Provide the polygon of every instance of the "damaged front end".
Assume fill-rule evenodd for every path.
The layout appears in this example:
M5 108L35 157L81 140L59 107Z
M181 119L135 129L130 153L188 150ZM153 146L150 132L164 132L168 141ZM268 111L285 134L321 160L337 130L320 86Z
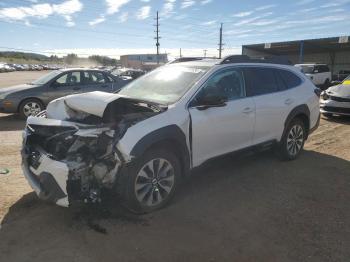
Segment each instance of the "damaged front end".
M155 105L101 92L93 92L85 94L69 96L52 102L44 112L35 117L28 118L23 140L22 159L22 167L25 176L37 194L40 198L67 207L74 201L93 202L101 202L101 191L114 188L120 175L120 170L132 158L124 155L118 148L118 143L129 127L141 121L160 113L167 109Z

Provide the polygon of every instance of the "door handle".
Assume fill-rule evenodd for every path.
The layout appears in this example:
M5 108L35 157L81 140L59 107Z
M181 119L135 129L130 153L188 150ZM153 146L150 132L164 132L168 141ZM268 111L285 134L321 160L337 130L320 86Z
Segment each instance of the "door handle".
M80 90L82 88L78 87L73 87L73 90Z
M289 105L293 103L293 99L286 99L285 102L286 105Z
M254 111L253 110L253 109L249 107L245 108L244 108L242 112L246 114L248 114Z

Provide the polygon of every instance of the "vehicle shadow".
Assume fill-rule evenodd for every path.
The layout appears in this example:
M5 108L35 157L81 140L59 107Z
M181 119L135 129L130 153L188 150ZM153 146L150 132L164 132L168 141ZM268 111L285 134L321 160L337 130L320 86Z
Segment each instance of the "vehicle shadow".
M350 125L350 116L338 116L334 115L336 116L328 117L322 116L323 119L330 122L342 124L346 125Z
M313 151L304 151L298 160L287 162L280 161L269 151L257 154L241 156L231 155L216 159L195 170L191 176L183 181L173 202L165 208L150 214L137 216L123 209L118 202L112 201L101 207L65 209L39 201L33 193L25 195L10 207L1 224L0 233L0 261L25 261L29 260L42 261L94 261L102 258L106 261L187 261L191 260L212 261L255 261L259 258L264 261L301 261L306 257L312 257L312 261L343 261L350 256L350 252L348 248L350 227L350 208L348 204L350 197L350 161Z
M19 115L15 114L0 114L0 131L12 131L23 130L25 126L25 120L21 119L20 119Z

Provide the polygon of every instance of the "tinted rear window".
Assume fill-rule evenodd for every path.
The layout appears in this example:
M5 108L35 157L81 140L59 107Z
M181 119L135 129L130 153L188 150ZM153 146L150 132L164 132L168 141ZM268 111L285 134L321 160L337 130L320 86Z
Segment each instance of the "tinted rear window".
M247 96L255 96L260 95L267 94L279 91L279 89L277 81L275 76L274 69L270 68L246 68L245 71L245 78L247 82Z
M300 85L302 81L298 76L293 73L289 71L283 70L277 69L279 70L276 70L278 75L281 77L285 85L284 86L285 88L283 89L288 89L293 88Z

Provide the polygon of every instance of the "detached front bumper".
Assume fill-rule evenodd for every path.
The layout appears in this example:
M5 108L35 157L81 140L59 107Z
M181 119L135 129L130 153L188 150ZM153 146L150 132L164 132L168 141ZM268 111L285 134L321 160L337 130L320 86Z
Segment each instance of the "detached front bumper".
M51 202L55 203L60 206L66 207L70 206L69 205L67 190L67 183L69 172L68 166L64 163L57 161L51 159L46 153L41 150L36 150L28 153L28 147L24 146L21 153L22 155L22 167L23 173L32 188L36 193L40 199Z
M326 100L321 99L320 102L320 112L324 114L326 113L327 114L345 115L350 116L350 102L341 102L335 101L330 99Z

